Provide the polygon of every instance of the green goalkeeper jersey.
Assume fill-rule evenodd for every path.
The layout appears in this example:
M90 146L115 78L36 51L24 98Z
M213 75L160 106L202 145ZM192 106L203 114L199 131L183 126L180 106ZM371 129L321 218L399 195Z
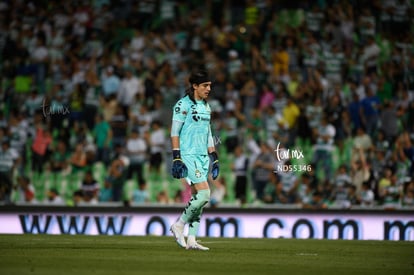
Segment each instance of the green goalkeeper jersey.
M211 112L210 106L204 100L196 101L196 103L187 95L178 101L173 108L173 120L183 123L183 125L179 134L181 155L208 155L208 144L209 136L211 136L211 130L210 126Z

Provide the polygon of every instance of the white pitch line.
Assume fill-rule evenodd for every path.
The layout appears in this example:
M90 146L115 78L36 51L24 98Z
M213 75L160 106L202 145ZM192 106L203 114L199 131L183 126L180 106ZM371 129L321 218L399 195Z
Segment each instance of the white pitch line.
M197 242L205 244L209 244L220 243L229 243L229 241L203 241L197 240Z
M300 256L318 256L318 254L316 253L298 253L295 255Z
M137 241L137 243L146 244L161 244L159 243L163 244L171 242L172 241Z

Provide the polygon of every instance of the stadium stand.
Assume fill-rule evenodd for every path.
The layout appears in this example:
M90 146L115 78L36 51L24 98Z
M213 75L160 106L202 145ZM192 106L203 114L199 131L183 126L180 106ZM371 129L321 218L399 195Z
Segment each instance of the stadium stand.
M167 141L173 103L186 92L188 75L192 68L203 66L210 70L214 78L210 102L213 112L213 130L221 164L221 176L226 188L226 195L218 205L263 205L296 206L316 204L312 199L315 192L322 195L326 206L343 208L380 206L393 208L414 207L414 94L413 1L404 0L354 1L267 1L257 0L235 1L160 0L132 1L89 0L79 1L4 1L0 2L0 67L2 79L0 94L0 138L2 142L0 153L0 200L6 204L49 203L47 193L55 189L67 205L75 205L85 199L81 190L85 171L91 171L100 191L85 204L109 204L116 188L122 188L122 197L116 201L129 205L133 204L133 192L139 188L139 177L125 178L132 153L127 153L126 144L133 130L137 130L141 141L147 146L142 173L150 203L185 203L185 185L170 176L170 144L164 145L160 171L153 170L150 165L152 121L160 120ZM243 202L235 194L234 145L240 145L249 160L247 198ZM264 192L267 200L258 199L254 176L261 164L255 160L266 153L272 160L264 171L268 173ZM25 175L30 181L29 190L17 180ZM263 152L260 144L265 144L270 150Z

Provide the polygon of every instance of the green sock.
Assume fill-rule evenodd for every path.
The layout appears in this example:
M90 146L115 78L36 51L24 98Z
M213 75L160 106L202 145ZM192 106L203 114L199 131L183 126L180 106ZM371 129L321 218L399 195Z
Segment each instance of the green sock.
M188 234L190 236L195 236L197 235L200 224L200 220L203 208L202 208L198 211L197 215L189 225L189 229Z
M199 190L196 195L195 193L192 197L188 203L181 216L180 219L187 223L191 224L190 225L194 223L193 228L194 228L194 225L198 231L198 227L203 207L209 202L210 196L210 192L209 188L204 190ZM193 227L191 226L190 227L190 231L192 232L191 228Z
M181 215L179 220L184 221L186 225L188 223L191 217L189 214L190 214L190 210L192 202L195 200L195 195L192 195L192 196L184 210Z

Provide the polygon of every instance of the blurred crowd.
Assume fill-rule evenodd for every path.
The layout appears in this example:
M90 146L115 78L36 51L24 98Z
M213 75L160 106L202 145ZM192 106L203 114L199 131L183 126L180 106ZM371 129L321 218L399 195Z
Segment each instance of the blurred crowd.
M31 182L35 174L82 174L81 186L70 195L74 203L124 201L139 203L152 202L185 202L189 191L184 182L182 192L173 197L163 190L151 199L148 189L156 175L169 173L170 161L169 132L172 106L188 87L187 77L192 69L203 67L210 71L213 81L209 102L213 111L212 126L224 171L218 181L212 182L212 206L225 202L276 204L296 204L308 208L367 206L381 205L388 207L414 206L414 79L413 0L342 1L282 1L248 0L242 1L122 0L45 1L1 0L0 5L1 98L0 113L0 200L11 204L11 194L16 193L18 201L29 202L41 197ZM64 201L56 188L49 188L44 198L49 202ZM136 179L136 187L127 199L123 193L125 180ZM97 162L104 165L105 176L102 181L95 178L93 168Z

